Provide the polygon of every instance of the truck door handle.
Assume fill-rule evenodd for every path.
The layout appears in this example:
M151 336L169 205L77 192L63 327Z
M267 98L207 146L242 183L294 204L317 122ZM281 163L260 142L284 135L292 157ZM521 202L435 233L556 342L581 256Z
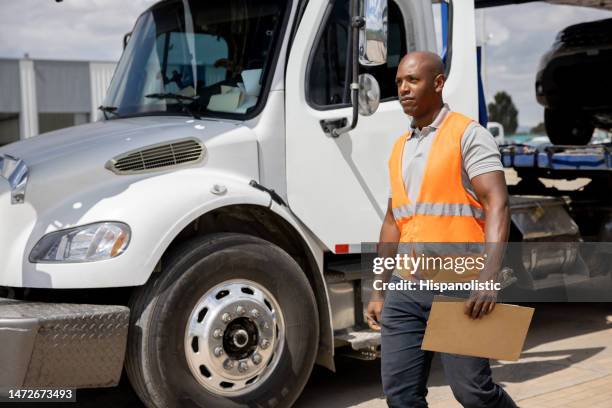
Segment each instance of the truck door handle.
M341 128L346 126L348 122L348 118L336 118L334 119L330 119L320 120L320 124L322 129L328 136L332 136L332 130L335 129Z

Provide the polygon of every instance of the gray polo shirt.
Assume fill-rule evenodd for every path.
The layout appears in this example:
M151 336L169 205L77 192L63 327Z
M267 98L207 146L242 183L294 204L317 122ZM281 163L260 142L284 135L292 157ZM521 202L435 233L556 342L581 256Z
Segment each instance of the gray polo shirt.
M462 168L462 183L467 192L477 199L476 195L472 186L470 180L479 175L494 171L503 171L500 153L497 144L489 131L474 121L466 129L461 140ZM413 202L418 199L424 172L434 139L437 135L439 127L450 110L449 105L445 104L442 109L430 125L420 130L416 128L414 121L410 125L413 134L405 143L402 161L405 186L409 198ZM391 189L389 189L389 197L391 197Z

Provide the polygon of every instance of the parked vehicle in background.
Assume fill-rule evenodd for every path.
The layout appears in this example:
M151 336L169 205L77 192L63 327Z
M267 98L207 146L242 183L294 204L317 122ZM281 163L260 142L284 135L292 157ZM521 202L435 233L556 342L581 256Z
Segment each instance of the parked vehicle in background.
M604 131L600 129L596 129L593 136L591 140L591 144L601 144L612 143L612 133L610 132Z
M498 145L500 145L505 143L505 136L504 129L503 125L497 122L488 122L487 124L487 128L489 131L493 136Z
M530 145L528 146L538 147L551 146L552 144L548 136L534 136L534 137L526 141L525 144Z
M523 144L525 143L534 137L535 136L531 134L519 133L521 134L506 135L505 138L505 143L508 144Z
M545 124L547 133L553 143L563 145L584 145L590 142L595 127L608 130L612 129L612 102L610 98L612 91L612 82L609 77L612 64L612 18L570 26L559 32L551 49L541 59L535 83L536 96L539 103L545 107Z

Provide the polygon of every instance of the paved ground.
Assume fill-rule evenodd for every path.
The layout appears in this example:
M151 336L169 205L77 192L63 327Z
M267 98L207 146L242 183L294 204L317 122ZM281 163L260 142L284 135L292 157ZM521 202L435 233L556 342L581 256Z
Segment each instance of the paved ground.
M504 362L492 361L494 377L518 402L522 408L531 407L582 407L612 408L612 303L595 303L585 304L570 303L566 304L534 304L536 311L521 359L517 362ZM296 407L348 407L371 408L386 407L379 381L380 370L379 361L368 362L341 359L336 374L320 369L316 369ZM439 359L435 357L429 382L429 400L431 408L442 408L461 407L453 399L451 391L444 379Z
M612 408L612 303L569 303L565 304L532 304L536 310L522 357L518 362L504 362L492 361L494 376L519 403L522 408L560 408L567 407ZM380 381L380 361L363 361L338 357L336 374L316 366L302 395L296 404L295 408L343 408L348 407L371 408L385 408ZM142 407L126 381L122 381L122 387L108 390L78 390L76 404L63 405L75 408L92 408L96 407L131 408ZM450 389L444 379L439 359L434 358L429 385L429 400L431 408L450 408L460 407L453 399ZM36 407L47 406L36 403ZM10 403L11 408L19 405Z

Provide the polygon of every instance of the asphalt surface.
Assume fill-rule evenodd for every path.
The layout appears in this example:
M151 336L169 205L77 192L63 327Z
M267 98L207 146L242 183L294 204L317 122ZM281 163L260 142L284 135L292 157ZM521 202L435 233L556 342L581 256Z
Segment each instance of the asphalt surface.
M538 303L529 305L536 309L521 359L513 363L492 361L495 380L503 385L517 401L527 400L541 394L558 392L574 385L596 380L612 374L612 303ZM335 373L316 365L309 381L295 406L299 408L322 407L364 407L371 408L386 407L380 383L380 360L362 361L339 356L336 360L337 369ZM120 408L132 408L145 407L139 401L124 374L119 388L77 390L77 403L63 404L30 404L36 407L47 406L81 408L107 407ZM432 407L457 407L449 388L445 381L439 359L435 357L429 381L429 400ZM612 290L612 279L609 286L600 286L598 290ZM1 406L23 407L28 405L12 403ZM566 406L558 403L557 407ZM598 383L593 383L596 389Z
M612 374L612 303L567 303L553 304L539 303L530 305L536 309L521 359L517 362L507 362L491 361L495 381L501 384L517 402L542 394L553 392ZM338 359L336 374L317 367L295 407L299 408L322 407L338 407L381 408L386 407L380 383L380 362ZM433 361L432 368L428 384L430 407L458 407L444 378L440 359L436 356ZM566 406L559 403L556 407Z

